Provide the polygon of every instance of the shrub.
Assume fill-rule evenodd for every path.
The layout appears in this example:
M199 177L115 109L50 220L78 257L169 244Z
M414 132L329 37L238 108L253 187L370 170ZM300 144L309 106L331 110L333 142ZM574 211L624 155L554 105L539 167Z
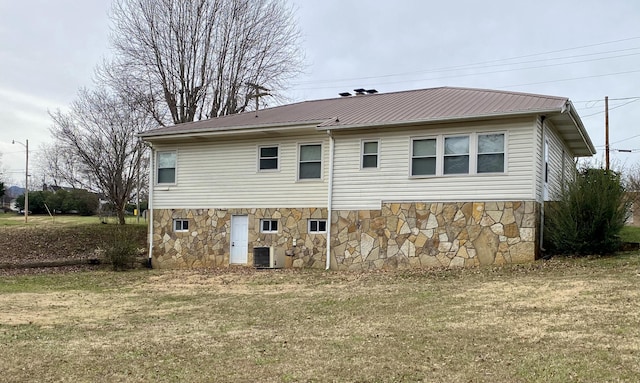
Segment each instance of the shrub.
M110 262L114 271L121 271L131 269L135 267L137 250L137 241L128 230L119 230L114 233L114 236L104 245L106 261Z
M545 206L545 248L552 253L581 255L596 254L608 254L617 251L620 245L619 234L626 220L628 203L624 188L621 182L620 174L613 171L594 168L580 170L573 182L569 183L561 194L559 200L550 203Z

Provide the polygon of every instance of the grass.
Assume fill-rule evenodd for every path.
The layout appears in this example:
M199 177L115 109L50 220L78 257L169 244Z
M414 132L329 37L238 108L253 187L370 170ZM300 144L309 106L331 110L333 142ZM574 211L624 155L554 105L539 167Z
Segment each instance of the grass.
M276 270L272 271L236 270L167 271L145 270L123 273L101 271L51 275L4 277L0 282L0 367L5 381L31 381L37 376L40 381L145 382L217 381L222 382L314 382L343 381L374 382L423 381L458 382L635 382L640 375L640 254L627 254L613 258L561 259L521 266L459 270L405 271L360 273Z
M103 221L99 216L60 215L51 216L47 215L29 215L27 226L54 225L61 225L65 226L73 225L98 224ZM13 213L6 213L0 212L0 226L25 226L24 220L24 216ZM138 219L134 216L126 216L126 224L138 224ZM103 220L111 224L117 224L117 217L108 217ZM139 224L146 225L146 221L141 217Z
M626 226L624 226L620 234L621 239L625 242L631 242L640 243L640 227Z

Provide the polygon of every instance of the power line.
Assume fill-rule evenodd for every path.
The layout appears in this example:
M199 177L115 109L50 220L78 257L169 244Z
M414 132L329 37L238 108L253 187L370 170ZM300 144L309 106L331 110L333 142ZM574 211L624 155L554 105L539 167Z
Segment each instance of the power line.
M613 110L627 105L629 104L637 101L640 100L640 98L637 98L622 104L614 107L610 107L609 110ZM597 115L604 113L604 111L600 111L598 112L583 116L581 116L581 118L585 118Z
M298 85L304 85L334 83L349 81L364 80L412 75L418 74L447 72L464 69L479 69L499 66L512 65L536 62L571 58L626 51L639 49L637 48L631 48L609 51L547 59L543 59L512 63L506 63L494 65L486 65L525 58L580 49L633 40L640 39L640 37L634 37L574 47L519 56L508 58L497 59L493 60L461 65L437 68L428 70L423 70L399 73L384 74L375 76L358 77L337 79L330 79L307 81L301 81L293 84L294 88L302 90L309 89L328 89L340 86L334 86L307 88L295 88ZM604 57L588 60L584 60L567 63L561 63L535 67L521 68L522 69L533 69L550 66L564 65L578 63L636 55L638 53L632 53L634 54ZM405 80L407 81L388 82L382 84L389 84L407 82L417 80ZM479 73L479 74L498 73L500 72ZM510 69L514 71L519 69ZM440 77L444 79L449 77Z

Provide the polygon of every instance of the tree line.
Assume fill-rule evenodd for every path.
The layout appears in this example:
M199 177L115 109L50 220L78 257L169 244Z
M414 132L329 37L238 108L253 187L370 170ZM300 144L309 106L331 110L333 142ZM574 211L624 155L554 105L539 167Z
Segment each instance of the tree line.
M54 124L50 130L54 142L43 148L40 162L47 178L55 185L64 185L101 194L113 205L121 224L125 223L125 207L148 182L149 150L137 137L137 133L156 127L184 123L252 110L259 89L255 85L270 89L269 95L276 101L283 98L282 92L288 81L301 71L303 58L300 46L300 33L294 19L294 10L283 0L114 0L110 14L112 29L111 47L113 55L97 65L93 87L81 89L67 111L56 110L50 114Z

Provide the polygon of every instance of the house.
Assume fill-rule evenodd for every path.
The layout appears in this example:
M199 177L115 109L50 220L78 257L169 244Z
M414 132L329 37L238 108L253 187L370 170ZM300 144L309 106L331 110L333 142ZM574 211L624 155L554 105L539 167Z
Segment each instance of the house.
M575 173L575 157L592 156L596 151L574 107L568 98L492 90L443 87L390 93L366 94L297 103L152 130L139 134L152 147L150 253L153 267L169 268L254 265L254 254L269 248L281 267L283 257L287 266L340 269L470 266L534 261L539 254L542 232L543 201L550 200Z

